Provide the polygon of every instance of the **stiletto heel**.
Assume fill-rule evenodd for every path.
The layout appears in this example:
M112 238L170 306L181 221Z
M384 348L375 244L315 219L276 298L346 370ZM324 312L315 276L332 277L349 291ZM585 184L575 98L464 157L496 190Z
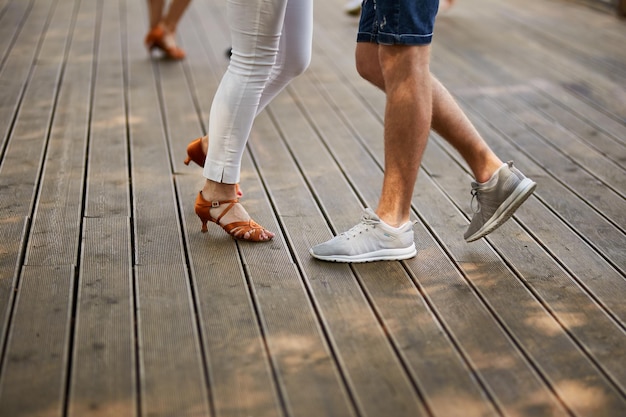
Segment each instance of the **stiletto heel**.
M235 204L239 204L238 199L219 201L208 201L204 199L200 191L195 201L195 211L202 223L202 227L201 231L205 234L208 230L206 222L210 221L217 224L227 233L236 239L258 242L270 241L274 237L272 236L266 239L261 238L263 232L269 232L250 218L248 221L237 221L222 225L220 221L234 206ZM220 207L220 205L229 204L217 218L213 218L210 213L211 209ZM249 238L244 238L247 233Z

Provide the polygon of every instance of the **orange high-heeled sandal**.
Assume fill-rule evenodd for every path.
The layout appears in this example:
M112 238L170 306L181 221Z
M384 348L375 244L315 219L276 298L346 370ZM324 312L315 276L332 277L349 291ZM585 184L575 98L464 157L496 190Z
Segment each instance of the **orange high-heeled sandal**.
M199 137L188 144L187 149L187 157L184 161L184 164L187 165L192 161L201 167L204 167L206 158L202 145L202 141L203 137ZM236 192L238 197L242 197L243 193L240 188L239 184L236 184Z
M163 26L160 24L151 29L146 36L144 42L150 53L154 49L160 49L168 59L179 60L185 58L186 53L173 42L173 38L168 39L168 35L170 35Z
M204 199L200 191L195 203L195 211L202 222L202 227L201 231L205 234L208 230L206 222L210 221L217 224L227 233L236 239L257 242L263 242L271 240L273 236L266 239L261 238L262 233L267 230L251 219L247 221L237 221L224 225L219 222L239 201L238 199L219 201L215 201L209 202ZM224 204L229 204L217 218L213 218L210 213L210 209L219 207ZM250 233L248 238L244 237L246 233Z

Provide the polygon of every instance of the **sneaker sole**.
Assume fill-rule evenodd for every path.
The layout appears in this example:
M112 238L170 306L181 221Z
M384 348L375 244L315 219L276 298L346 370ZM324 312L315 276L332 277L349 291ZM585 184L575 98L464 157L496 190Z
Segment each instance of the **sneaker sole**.
M385 261L404 260L416 256L417 252L414 242L410 247L398 249L388 249L380 250L359 255L317 255L310 251L310 253L314 258L325 261L347 263L362 263L380 261Z
M534 191L537 184L528 178L524 178L509 198L503 203L489 220L477 232L465 239L468 243L479 239L494 231L509 219L519 207Z

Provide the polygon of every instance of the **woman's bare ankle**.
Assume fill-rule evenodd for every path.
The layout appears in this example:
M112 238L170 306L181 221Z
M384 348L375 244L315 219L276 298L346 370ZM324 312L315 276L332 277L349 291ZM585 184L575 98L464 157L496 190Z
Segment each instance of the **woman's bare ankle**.
M210 201L220 201L233 200L238 199L237 190L237 185L235 184L218 183L218 182L207 180L202 190L202 195L205 200Z

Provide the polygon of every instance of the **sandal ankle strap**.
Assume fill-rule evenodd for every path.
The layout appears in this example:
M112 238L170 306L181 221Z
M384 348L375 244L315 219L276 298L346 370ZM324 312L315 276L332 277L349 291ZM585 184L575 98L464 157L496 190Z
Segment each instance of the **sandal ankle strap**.
M216 220L215 223L219 224L221 218L225 215L231 210L233 206L239 202L239 199L233 199L231 200L215 201L211 201L211 208L217 208L224 204L229 204L219 216Z

